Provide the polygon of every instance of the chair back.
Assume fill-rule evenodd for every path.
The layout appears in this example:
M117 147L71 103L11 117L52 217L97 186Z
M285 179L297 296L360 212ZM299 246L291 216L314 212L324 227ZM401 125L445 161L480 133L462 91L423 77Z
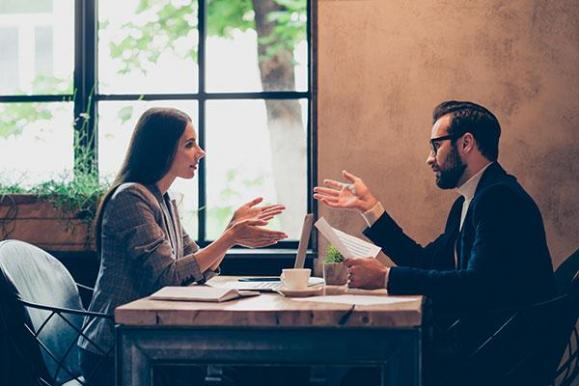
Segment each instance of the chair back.
M61 308L77 310L83 310L77 287L72 277L65 267L55 258L41 249L25 242L14 240L0 241L0 280L4 282L2 288L9 288L14 298L23 305L26 324L23 328L27 328L39 344L47 374L52 382L60 385L80 375L79 352L76 343L78 334L75 330L81 330L83 319L80 315L64 315L48 308L43 309L26 305L25 303L41 304Z
M469 379L469 385L513 385L542 386L551 385L555 378L564 378L567 382L576 376L577 366L577 358L576 349L569 365L563 371L559 366L572 338L576 337L576 325L579 314L579 275L576 274L565 292L552 299L507 312L504 321L478 348L468 355L468 359L463 369L462 379Z
M559 364L558 368L555 375L553 384L560 386L568 386L575 385L579 375L579 328L578 324L579 320L579 269L576 269L575 275L569 286L569 294L575 294L571 298L569 321L571 325L571 332L564 344L562 359Z
M576 251L563 261L555 271L555 277L558 289L560 293L566 292L570 287L573 279L579 270L579 248Z

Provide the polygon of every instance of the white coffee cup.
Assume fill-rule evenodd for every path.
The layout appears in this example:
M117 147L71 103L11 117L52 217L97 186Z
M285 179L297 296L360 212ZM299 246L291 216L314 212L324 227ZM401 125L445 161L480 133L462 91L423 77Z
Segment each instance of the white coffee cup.
M291 269L283 269L280 278L283 285L285 288L293 290L300 290L308 288L309 279L311 274L311 269L307 268L293 268Z

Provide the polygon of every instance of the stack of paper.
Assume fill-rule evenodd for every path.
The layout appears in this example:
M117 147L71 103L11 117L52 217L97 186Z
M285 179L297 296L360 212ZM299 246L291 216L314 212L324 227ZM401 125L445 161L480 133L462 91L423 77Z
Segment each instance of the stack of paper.
M258 295L261 293L254 291L239 291L235 289L221 288L217 288L204 286L174 287L165 287L151 295L149 299L158 300L191 301L212 302L221 302L238 298Z
M329 242L346 258L359 258L376 257L382 248L356 237L352 236L330 226L322 216L315 224L316 227Z
M297 298L291 300L309 302L316 302L336 304L365 305L385 305L408 302L419 300L419 297L403 297L381 296L355 295L347 295L317 296L305 298Z

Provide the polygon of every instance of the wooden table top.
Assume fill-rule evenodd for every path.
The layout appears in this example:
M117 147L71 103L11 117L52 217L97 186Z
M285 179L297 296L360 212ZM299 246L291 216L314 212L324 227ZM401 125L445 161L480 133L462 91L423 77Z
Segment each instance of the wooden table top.
M419 296L407 297L391 297L397 299L404 299L405 301L392 304L361 305L314 302L288 298L276 293L263 293L259 296L239 299L220 303L202 302L152 300L148 298L139 299L115 309L115 323L129 326L152 327L279 327L290 328L294 327L379 328L405 328L421 326L422 320L422 310L423 298ZM355 291L354 295L388 296L383 293ZM219 281L237 280L237 277L224 276L211 279Z

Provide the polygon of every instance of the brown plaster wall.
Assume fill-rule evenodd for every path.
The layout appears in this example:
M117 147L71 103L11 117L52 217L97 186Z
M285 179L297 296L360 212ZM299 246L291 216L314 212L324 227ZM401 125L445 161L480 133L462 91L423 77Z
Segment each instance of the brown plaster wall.
M432 108L443 99L473 100L486 106L498 116L503 129L499 161L511 173L515 175L536 201L542 212L546 225L548 240L555 265L579 247L579 5L576 0L539 1L525 0L457 0L453 1L353 0L318 0L318 178L339 178L343 167L363 178L402 227L419 242L427 242L439 235L456 192L436 189L431 171L424 162L427 157ZM358 234L364 224L357 214L341 212L320 207L320 214L338 227Z

